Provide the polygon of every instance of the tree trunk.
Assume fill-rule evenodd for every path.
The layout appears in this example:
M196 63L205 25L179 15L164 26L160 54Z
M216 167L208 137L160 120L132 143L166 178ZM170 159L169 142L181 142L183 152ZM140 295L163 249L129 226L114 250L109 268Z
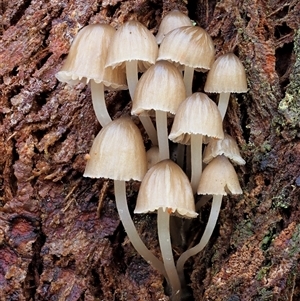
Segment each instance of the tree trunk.
M0 300L170 300L165 293L163 278L137 254L131 245L119 221L114 202L113 185L109 180L82 178L86 157L94 137L101 130L92 109L90 89L82 84L74 87L59 83L54 75L60 68L78 30L87 24L103 22L116 27L130 19L136 18L156 34L162 16L174 8L181 10L212 35L218 55L230 51L238 55L247 71L249 93L232 95L224 127L227 132L236 138L247 165L236 168L244 194L240 197L225 197L215 233L209 244L201 253L190 259L186 265L186 276L191 289L189 300L242 300L300 300L300 272L299 268L300 234L299 188L300 184L300 94L300 5L298 0L238 1L184 1L174 0L162 1L100 1L84 0L73 1L1 0L0 5L0 110L1 126L0 149ZM135 223L143 239L156 255L160 257L156 233L156 215L135 216ZM128 91L106 93L109 114L114 118L129 114L131 106ZM200 219L193 222L186 241L190 247L197 242L207 220L210 207L210 202L201 211ZM127 187L130 210L134 208L139 183L131 182ZM195 73L193 91L203 91L205 75ZM183 251L183 247L176 247L176 256Z

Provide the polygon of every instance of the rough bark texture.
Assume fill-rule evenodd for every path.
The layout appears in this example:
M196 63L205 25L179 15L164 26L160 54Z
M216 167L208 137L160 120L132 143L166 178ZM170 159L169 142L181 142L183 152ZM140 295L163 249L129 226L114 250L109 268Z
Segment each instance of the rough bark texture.
M237 198L227 197L224 202L217 228L207 248L186 264L186 275L191 287L190 300L300 300L300 270L299 266L300 234L299 188L300 184L300 144L299 140L300 108L300 5L298 0L188 1L130 1L56 0L52 1L28 0L1 0L0 5L0 115L1 123L0 152L0 300L133 300L169 300L164 291L163 278L142 260L130 244L119 221L114 202L112 182L82 178L85 163L84 156L89 151L93 138L100 128L92 110L90 88L80 85L75 88L59 83L54 76L59 69L74 37L80 28L90 23L105 22L117 27L128 19L137 18L155 34L162 16L176 7L187 14L212 35L218 54L233 50L246 66L249 92L242 95L232 95L224 129L236 138L247 165L237 169L244 194ZM135 216L136 225L147 245L159 256L154 215ZM130 98L126 91L106 94L109 112L115 118L130 113ZM210 203L203 208L199 221L193 222L186 241L191 245L197 241L207 219ZM133 210L139 183L129 183L128 198ZM194 91L202 91L205 76L196 73L194 84ZM182 252L179 246L175 251Z

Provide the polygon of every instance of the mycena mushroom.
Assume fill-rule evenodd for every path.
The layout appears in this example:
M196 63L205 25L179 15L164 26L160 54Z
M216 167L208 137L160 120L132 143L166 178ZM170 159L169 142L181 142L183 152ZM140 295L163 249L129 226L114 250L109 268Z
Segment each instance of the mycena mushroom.
M86 84L90 83L93 105L96 116L100 124L104 126L111 121L106 105L104 95L104 89L111 90L122 90L127 89L125 74L120 68L105 68L105 65L108 49L111 39L115 32L114 28L109 25L103 24L93 24L85 27L79 31L72 44L68 55L61 69L56 75L58 80L73 85L82 82Z
M94 140L85 169L84 176L94 178L108 178L114 180L114 184L116 204L120 219L129 238L133 246L142 257L155 268L166 277L165 269L161 261L156 258L147 248L139 236L133 222L129 212L127 203L125 181L134 180L142 181L147 169L147 164L146 153L141 135L136 125L128 118L122 117L111 122L102 129ZM120 143L120 141L126 141L126 143Z

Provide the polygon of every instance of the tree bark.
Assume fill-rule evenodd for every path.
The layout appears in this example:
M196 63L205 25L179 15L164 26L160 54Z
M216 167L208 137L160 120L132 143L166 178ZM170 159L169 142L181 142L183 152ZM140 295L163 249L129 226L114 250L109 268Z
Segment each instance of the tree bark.
M299 187L300 183L300 94L300 4L298 0L239 1L219 0L180 1L176 0L158 1L134 0L124 1L62 0L58 1L2 0L0 4L0 134L0 300L170 300L164 291L164 279L138 255L130 244L119 220L114 203L113 184L107 180L82 178L86 157L94 137L100 129L92 108L90 89L83 85L72 87L58 82L54 75L60 68L76 33L85 25L102 22L117 27L129 19L136 18L155 34L163 15L175 8L187 13L198 24L210 33L215 43L217 55L231 51L238 55L245 67L248 79L248 94L232 94L223 129L236 138L247 165L236 168L244 192L242 196L224 198L218 225L208 246L199 254L190 259L186 265L186 277L191 289L189 300L300 300L300 271L299 267L300 235ZM134 216L136 225L144 241L156 255L160 256L157 239L155 215ZM128 91L106 93L109 114L115 118L130 114L131 105ZM189 247L198 241L207 220L210 207L210 202L201 211L200 218L192 223L186 242ZM130 210L134 208L139 183L133 182L127 185ZM203 91L206 75L195 73L193 91ZM175 249L176 256L185 249L178 245ZM143 131L147 147L150 144Z

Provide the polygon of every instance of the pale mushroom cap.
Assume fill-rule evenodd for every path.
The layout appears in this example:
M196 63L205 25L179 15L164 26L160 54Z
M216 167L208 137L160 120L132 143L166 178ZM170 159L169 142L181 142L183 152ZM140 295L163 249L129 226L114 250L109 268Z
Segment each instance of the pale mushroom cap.
M185 144L190 144L190 134L196 134L207 135L208 137L212 137L220 139L223 139L224 135L223 131L221 115L216 104L205 94L200 92L198 92L193 94L189 97L184 100L180 105L176 113L170 134L168 138L174 142Z
M154 211L160 208L167 209L184 217L193 218L197 216L195 209L193 193L191 186L187 177L180 167L171 160L164 160L156 164L148 170L141 184L134 213L145 213Z
M225 156L218 156L212 160L206 167L202 173L197 191L198 194L223 195L227 195L228 191L232 194L243 194L239 183L238 178L233 166Z
M205 149L203 156L203 162L207 164L215 157L219 156L220 155L224 155L235 163L239 165L243 165L247 162L241 157L238 146L234 138L229 135L226 133L224 133L224 139L211 139Z
M235 54L231 53L226 54L222 55L215 61L210 70L208 74L204 89L206 92L217 93L240 93L247 92L247 85L245 69L243 65L239 59Z
M173 30L166 35L161 44L159 49L158 60L167 60L173 62L178 63L182 65L205 71L209 70L214 60L215 50L213 42L211 38L207 32L200 27L196 26L188 26L184 27L181 27Z
M147 165L146 152L144 146L142 137L138 128L129 118L120 117L122 118L114 120L105 126L96 137L90 151L90 158L87 162L84 174L85 177L98 178L102 177L116 180L127 181L131 179L141 181L147 170Z
M163 18L159 27L158 32L156 36L156 40L158 44L162 44L161 43L166 34L175 29L185 26L192 26L192 22L188 16L177 10L174 10L169 13Z
M93 24L82 28L76 36L72 44L68 55L60 71L56 75L57 79L62 82L65 82L72 85L82 82L86 84L91 80L93 80L97 83L103 83L106 88L113 89L127 89L126 78L124 70L119 69L105 68L105 64L107 55L108 47L115 32L115 29L109 25L103 24Z
M137 115L153 109L168 112L175 114L180 104L186 97L185 87L181 73L174 65L166 61L158 61L146 71L139 80L134 94L132 108L132 114Z
M158 51L158 46L156 42L155 38L149 30L143 25L137 21L132 20L125 23L118 29L114 35L109 48L109 52L106 63L106 66L110 66L114 68L117 66L124 66L126 61L138 61L138 67L139 71L143 72L155 63L157 57Z

